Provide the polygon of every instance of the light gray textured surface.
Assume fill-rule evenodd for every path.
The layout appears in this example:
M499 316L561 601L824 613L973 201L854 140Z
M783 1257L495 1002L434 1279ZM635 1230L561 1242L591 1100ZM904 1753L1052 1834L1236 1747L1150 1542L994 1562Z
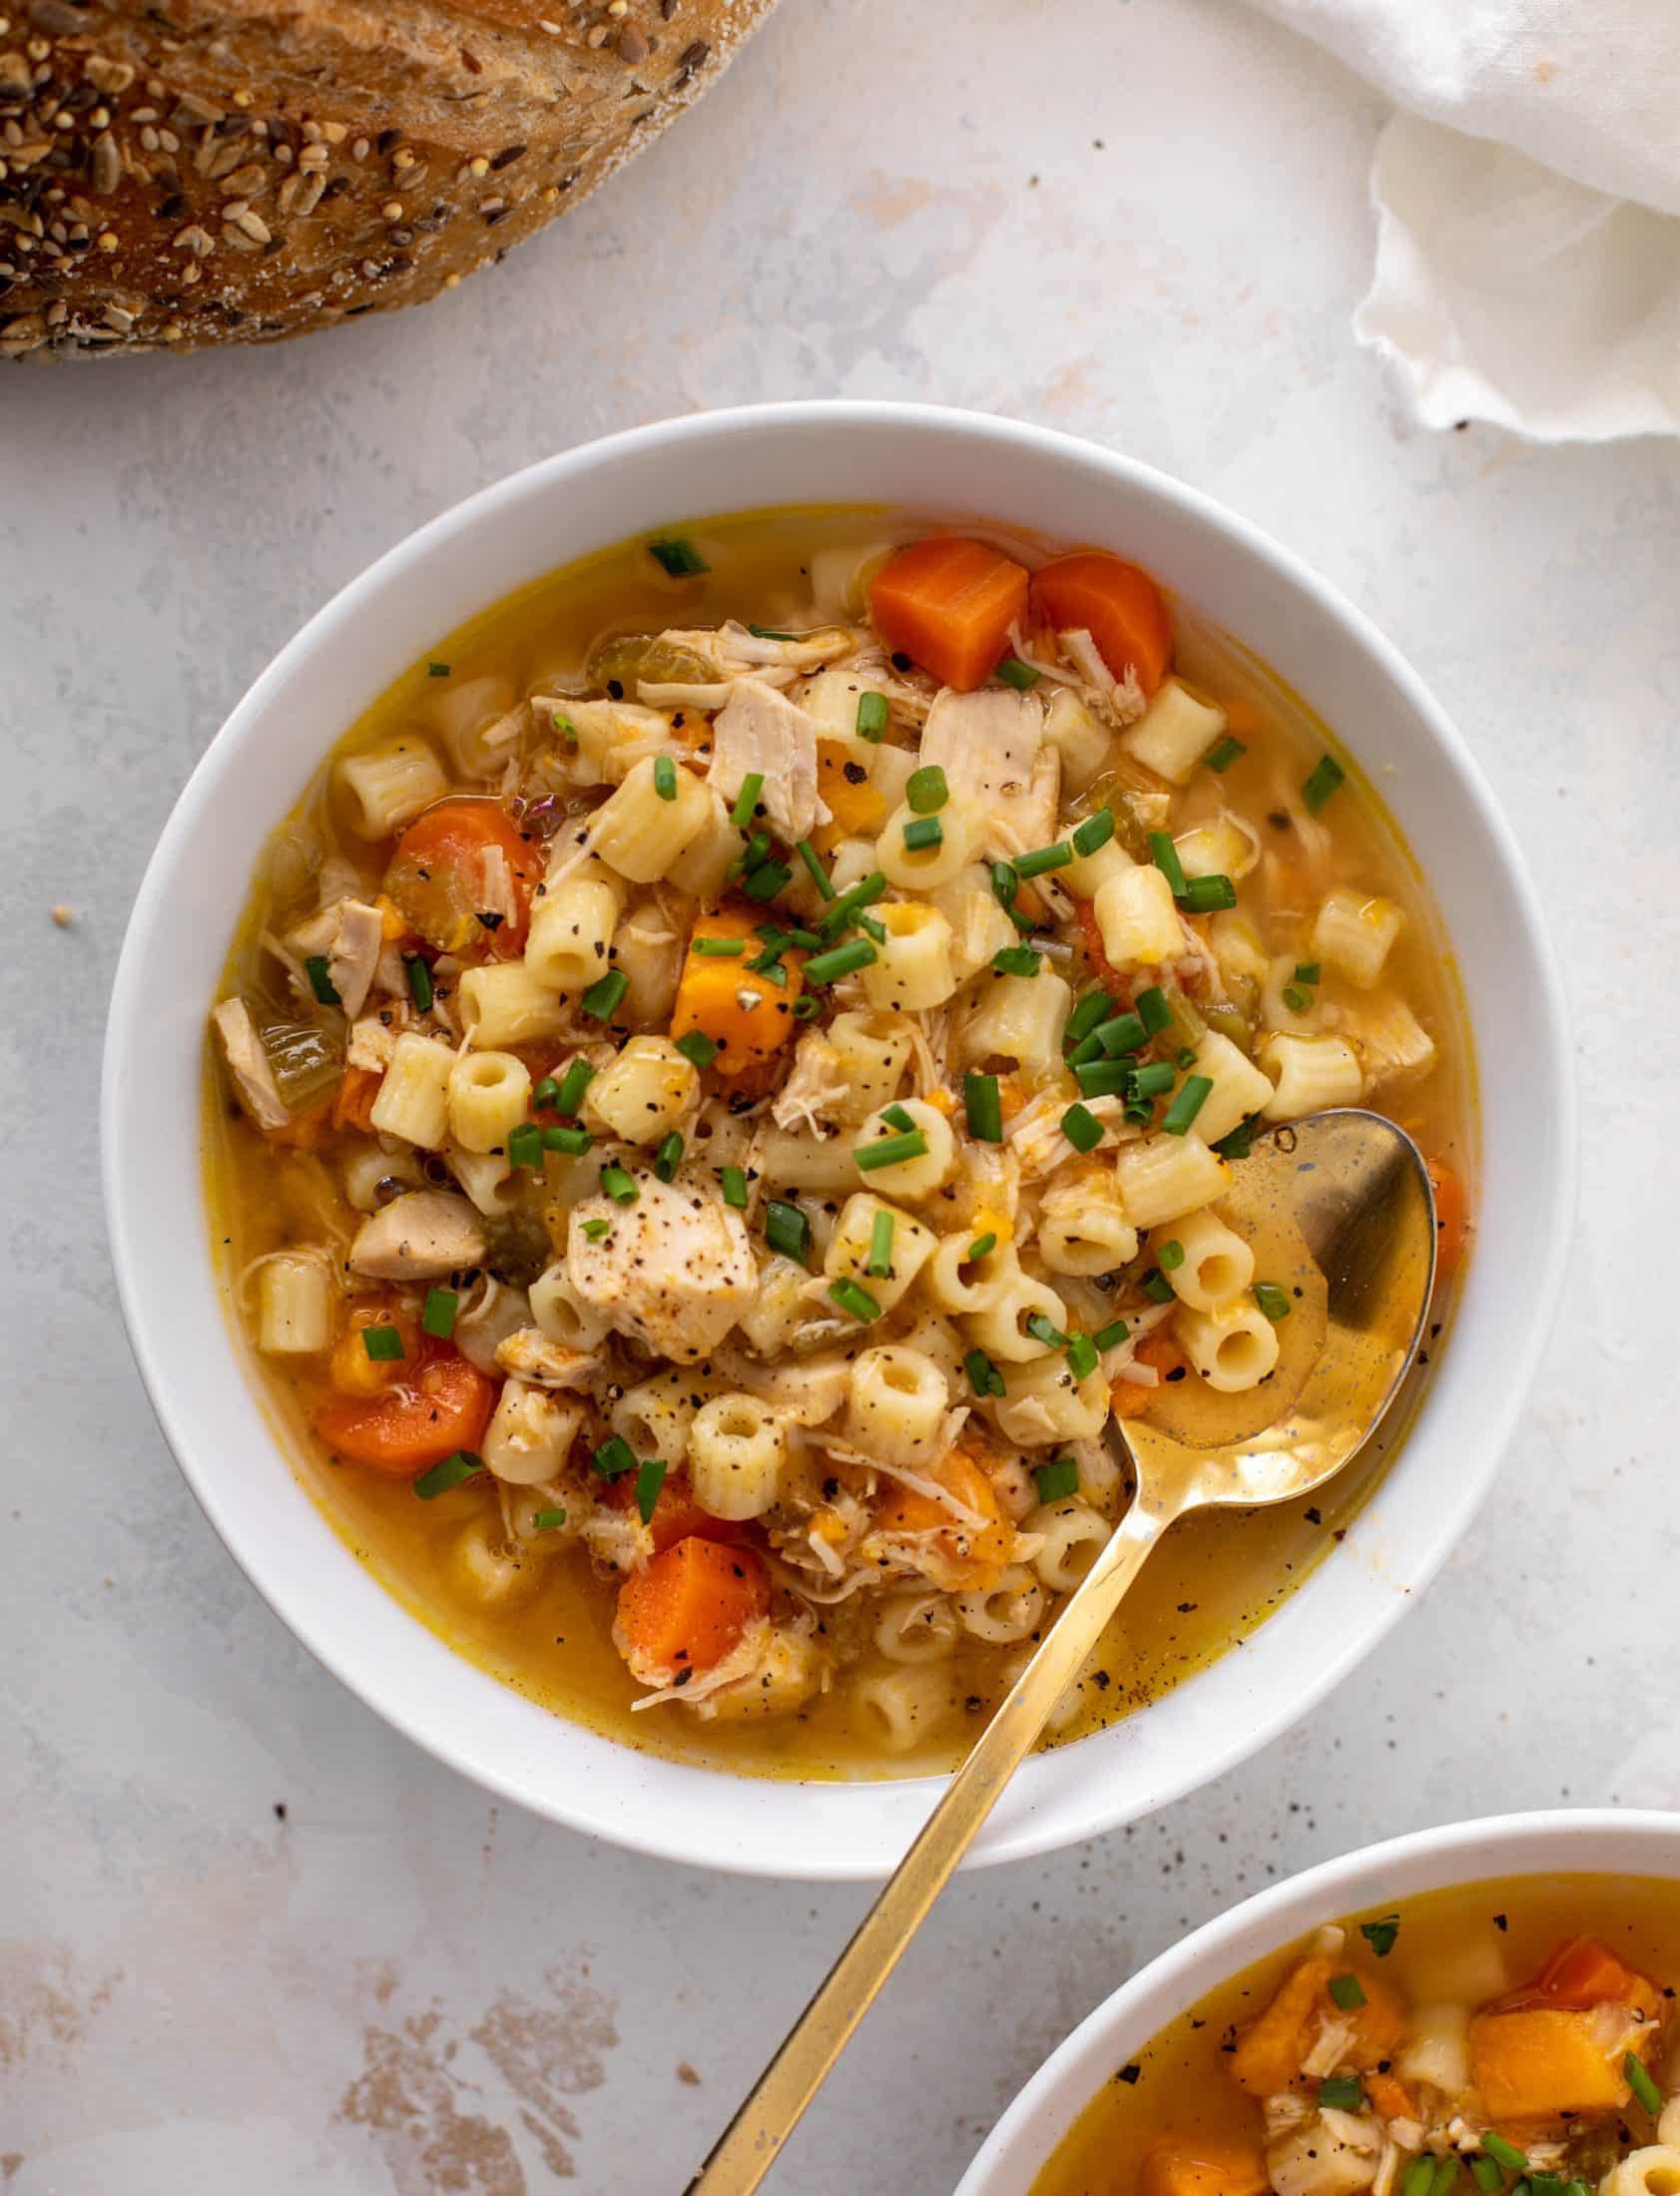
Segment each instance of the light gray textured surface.
M0 1534L5 1869L0 1874L0 2175L10 2196L523 2196L568 2175L590 2191L675 2191L861 1909L859 1892L750 1885L635 1861L503 1810L384 1730L288 1640L216 1543L175 1472L132 1372L102 1242L92 1124L104 999L129 903L167 810L227 708L302 618L377 552L460 495L552 448L681 409L800 394L905 395L1001 410L1085 432L1179 473L1283 537L1370 610L1419 667L1479 750L1550 904L1579 1021L1588 1145L1575 1286L1495 1501L1422 1607L1312 1723L1197 1799L1087 1849L957 1886L790 2151L777 2187L818 2195L946 2189L1015 2085L1076 2018L1173 1935L1278 1875L1386 1833L1497 1808L1613 1800L1680 1805L1680 1720L1672 1687L1674 1515L1675 1012L1680 451L1666 444L1535 452L1488 431L1421 436L1347 331L1371 253L1363 187L1379 104L1310 50L1217 0L983 0L906 10L875 0L791 0L709 101L604 194L501 269L422 311L266 352L6 376L0 398L6 1046L0 1124L9 1225L1 1340L10 1443Z

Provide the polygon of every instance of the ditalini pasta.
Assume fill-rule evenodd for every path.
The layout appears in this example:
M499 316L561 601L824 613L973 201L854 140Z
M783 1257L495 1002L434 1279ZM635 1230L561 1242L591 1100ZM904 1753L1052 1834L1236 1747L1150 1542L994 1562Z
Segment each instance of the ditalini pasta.
M1675 2058L1674 1980L1680 1976L1680 1898L1670 1882L1572 1876L1483 1881L1323 1924L1310 1938L1221 1985L1138 2052L1125 2082L1106 2083L1032 2185L1040 2196L1671 2196L1680 2186L1680 2081Z
M439 647L345 737L273 844L213 1017L215 1232L256 1360L297 1423L302 1471L354 1547L451 1638L534 1696L679 1756L815 1775L921 1769L953 1755L1102 1546L1128 1496L1104 1427L1155 1410L1176 1381L1239 1396L1271 1379L1293 1302L1226 1204L1253 1139L1325 1105L1399 1105L1437 1161L1446 1269L1463 1233L1465 1039L1427 907L1376 803L1255 665L1169 606L1138 567L1084 552L1077 589L1046 545L999 534L962 552L987 587L949 591L945 549L877 515L796 513L727 521L595 558ZM1220 1521L1164 1555L1058 1712L1058 1737L1130 1708L1243 1633L1330 1541L1340 1497L1241 1539Z

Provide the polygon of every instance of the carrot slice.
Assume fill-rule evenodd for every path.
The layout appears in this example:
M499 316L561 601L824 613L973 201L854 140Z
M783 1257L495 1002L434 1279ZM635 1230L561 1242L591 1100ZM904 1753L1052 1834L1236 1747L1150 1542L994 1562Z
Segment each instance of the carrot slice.
M332 1450L354 1462L394 1476L409 1476L445 1459L459 1449L475 1449L484 1434L497 1393L497 1384L457 1354L426 1363L412 1382L389 1389L374 1401L335 1400L322 1403L314 1413L314 1427Z
M443 800L425 812L402 833L384 880L385 892L416 933L441 951L460 952L476 947L490 958L515 958L525 949L531 897L543 864L537 842L524 836L499 803L485 798L463 797ZM493 886L504 873L511 882L514 913L508 917ZM484 922L486 913L500 919Z
M676 1542L623 1584L618 1596L615 1636L623 1653L660 1669L708 1671L732 1651L751 1622L769 1612L770 1580L761 1559L750 1550L691 1535Z
M335 1129L352 1128L365 1132L371 1132L371 1109L383 1080L382 1071L351 1067L345 1069L332 1101L330 1116L331 1124Z
M886 819L887 809L883 796L870 784L864 771L843 744L821 739L818 744L819 794L832 815L829 824L817 825L811 837L817 850L826 854L844 837L875 835Z
M889 648L907 655L950 688L966 691L982 686L1006 651L1010 629L1026 612L1028 580L1026 569L983 544L963 537L933 537L913 544L893 554L869 584L873 622Z
M698 1031L720 1048L712 1064L720 1076L737 1076L774 1058L793 1035L797 1025L793 1008L803 989L803 952L789 948L780 959L786 980L779 984L769 972L754 972L749 963L762 952L755 926L768 920L764 910L726 907L703 910L696 918L674 1004L671 1034L676 1040ZM699 939L744 940L747 951L734 957L701 954L695 948Z
M1031 579L1034 618L1055 632L1088 629L1109 671L1119 680L1132 668L1146 696L1157 691L1172 661L1173 639L1170 615L1156 582L1140 567L1105 552L1077 552L1044 565Z
M894 1533L909 1534L937 1531L940 1547L953 1561L968 1564L976 1577L997 1572L1009 1557L1013 1536L983 1465L983 1456L967 1436L943 1458L932 1475L969 1509L985 1520L978 1528L957 1520L950 1509L932 1497L893 1481L888 1483L874 1509L875 1527Z
M1107 959L1100 927L1095 916L1093 900L1073 897L1073 907L1080 930L1083 949L1091 974L1103 990L1128 1004L1130 995L1123 979Z
M1122 1377L1115 1380L1111 1390L1111 1406L1114 1414L1122 1418L1141 1416L1161 1397L1162 1385L1171 1373L1185 1363L1183 1356L1163 1328L1154 1331L1141 1343L1133 1354L1136 1361L1154 1368L1161 1375L1161 1383L1151 1386Z
M1138 2196L1268 2196L1271 2184L1259 2144L1214 2136L1186 2134L1159 2137L1144 2155L1137 2184Z
M1462 1260L1468 1233L1468 1199L1462 1177L1437 1156L1427 1160L1427 1169L1434 1196L1436 1221L1436 1281L1448 1279Z
M656 1554L663 1552L687 1537L698 1537L729 1545L739 1545L748 1538L742 1524L715 1517L700 1506L686 1477L674 1474L664 1479L649 1522ZM608 1483L598 1496L606 1505L622 1510L631 1506L636 1496L635 1474L626 1473Z
M1499 2011L1542 2003L1585 2011L1604 2003L1631 2004L1649 2001L1654 1986L1598 1938L1578 1935L1559 1944L1530 1983L1497 2000L1488 2010Z

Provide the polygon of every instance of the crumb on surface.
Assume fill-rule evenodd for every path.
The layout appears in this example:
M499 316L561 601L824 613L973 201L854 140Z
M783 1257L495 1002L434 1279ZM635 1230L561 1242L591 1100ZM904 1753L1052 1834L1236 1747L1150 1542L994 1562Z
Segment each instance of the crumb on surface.
M699 2072L690 2062L684 2060L678 2062L676 2069L678 2079L686 2085L695 2086L701 2085L702 2078Z
M67 903L61 902L53 905L51 909L51 918L55 925L61 928L69 928L75 921L75 910Z

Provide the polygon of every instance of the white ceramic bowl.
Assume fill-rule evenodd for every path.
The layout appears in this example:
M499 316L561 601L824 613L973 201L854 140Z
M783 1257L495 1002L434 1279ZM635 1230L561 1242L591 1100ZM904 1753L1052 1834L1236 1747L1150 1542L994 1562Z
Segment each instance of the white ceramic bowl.
M1514 1815L1434 1828L1346 1855L1256 1896L1200 1928L1138 1972L1082 2022L1021 2090L964 2175L954 2196L1026 2196L1049 2158L1104 2083L1184 2011L1227 1979L1330 1920L1454 1886L1507 1877L1589 1874L1680 1878L1680 1814L1595 1810Z
M1456 948L1481 1057L1499 1068L1485 1087L1480 1233L1452 1343L1403 1451L1346 1541L1248 1644L1129 1722L1025 1765L974 1850L983 1864L1063 1846L1144 1814L1227 1770L1326 1696L1409 1604L1462 1531L1492 1477L1550 1323L1573 1209L1574 1102L1560 993L1535 900L1506 828L1466 748L1404 663L1361 615L1279 546L1195 492L1098 447L1006 420L910 406L829 402L748 409L665 422L536 464L447 512L387 554L315 616L257 682L207 752L171 818L139 893L115 984L104 1065L103 1152L109 1224L123 1305L143 1377L180 1464L226 1544L279 1614L327 1666L410 1738L494 1791L555 1819L649 1853L728 1870L810 1878L879 1878L896 1862L931 1804L929 1781L813 1785L738 1780L639 1754L550 1716L440 1645L355 1563L292 1477L228 1341L201 1216L200 1083L206 1013L264 836L292 804L330 741L436 639L522 583L585 552L678 519L780 503L872 500L950 516L988 516L1135 553L1197 609L1248 642L1311 702L1369 765L1430 877Z

